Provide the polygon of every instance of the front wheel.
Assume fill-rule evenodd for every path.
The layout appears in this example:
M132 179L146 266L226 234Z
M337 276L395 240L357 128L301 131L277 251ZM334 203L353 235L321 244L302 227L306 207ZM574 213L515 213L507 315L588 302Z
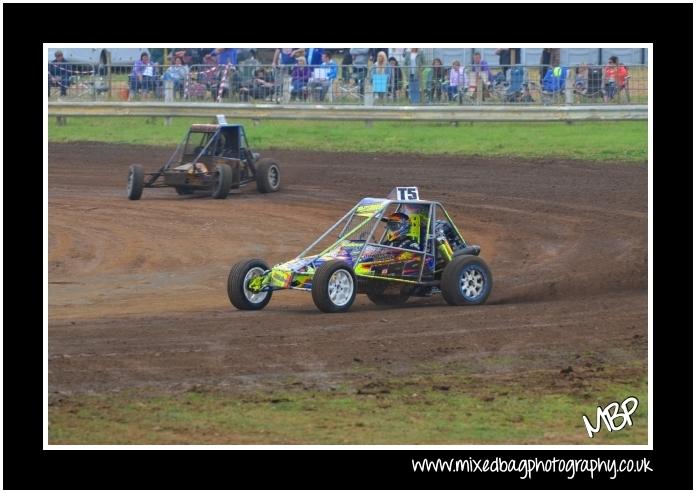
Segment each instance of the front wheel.
M480 257L472 255L461 255L453 258L446 266L442 274L440 289L446 302L452 305L476 305L483 304L491 292L493 280L490 270L485 262Z
M357 291L357 282L352 268L344 262L339 260L332 260L321 265L316 271L312 281L312 296L316 306L323 312L331 313L344 312L348 310L353 303L355 299Z
M257 187L260 193L265 193L274 192L278 190L280 186L280 173L278 164L273 159L261 159L255 164Z
M140 200L144 186L144 172L143 167L139 164L132 164L129 169L127 189L127 195L129 200Z
M228 197L233 180L233 175L231 167L226 164L217 164L215 173L216 179L213 186L212 197L215 199L225 199Z
M272 291L255 292L250 289L249 283L256 278L264 274L268 269L266 263L258 259L237 262L231 269L228 277L227 290L230 301L235 307L241 310L259 310L265 307L271 299Z

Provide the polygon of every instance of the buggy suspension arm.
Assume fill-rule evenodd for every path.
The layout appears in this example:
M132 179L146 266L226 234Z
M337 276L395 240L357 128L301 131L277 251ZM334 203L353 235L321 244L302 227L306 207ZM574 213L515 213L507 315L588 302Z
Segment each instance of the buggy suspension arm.
M149 177L145 182L145 186L152 186L157 179L161 176L167 167L166 163L165 165L160 168L157 172L153 173L151 173Z

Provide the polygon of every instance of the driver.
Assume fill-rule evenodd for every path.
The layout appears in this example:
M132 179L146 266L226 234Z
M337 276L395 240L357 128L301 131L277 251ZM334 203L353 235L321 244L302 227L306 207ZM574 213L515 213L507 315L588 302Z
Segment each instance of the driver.
M410 229L410 223L409 216L400 212L394 212L385 219L387 223L387 232L385 245L416 250L420 250L420 244L417 242L407 236Z

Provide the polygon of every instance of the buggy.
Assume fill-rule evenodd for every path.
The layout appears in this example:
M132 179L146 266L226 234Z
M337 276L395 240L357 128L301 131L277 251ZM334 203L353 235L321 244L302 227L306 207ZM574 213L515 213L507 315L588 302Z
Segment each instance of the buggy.
M167 162L157 172L145 173L141 164L134 164L130 166L128 178L127 195L130 200L140 200L144 188L174 187L178 195L189 195L198 190L210 191L214 199L226 199L231 189L235 189L255 181L260 192L265 193L278 191L280 184L280 174L279 165L272 159L262 158L249 148L243 126L238 124L228 124L223 116L219 115L215 124L193 124L180 144Z
M377 305L397 305L405 303L412 296L426 297L441 293L446 302L452 305L479 305L486 301L492 289L492 275L484 260L478 256L481 247L466 243L451 218L439 202L420 200L417 187L395 187L387 198L364 198L314 242L293 260L270 267L261 259L242 260L232 267L228 275L227 291L231 304L241 310L259 310L267 305L275 291L285 289L310 291L316 306L323 312L345 312L350 308L358 293L364 294ZM386 239L389 231L386 218L395 214L408 216L408 234L412 247L404 248L388 245Z

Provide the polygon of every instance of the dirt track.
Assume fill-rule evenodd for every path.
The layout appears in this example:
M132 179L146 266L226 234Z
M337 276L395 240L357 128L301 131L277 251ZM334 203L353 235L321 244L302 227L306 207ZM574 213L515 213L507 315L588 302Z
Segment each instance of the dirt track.
M233 389L293 382L322 386L353 379L406 375L454 365L481 376L566 368L647 365L647 166L636 165L434 157L269 151L263 154L277 158L282 168L282 191L264 196L250 185L223 202L203 196L178 197L173 189L145 190L142 201L132 202L124 197L128 164L138 161L153 171L169 156L170 149L93 144L50 145L49 150L49 393L98 392L138 387L173 390L202 385ZM488 304L478 307L450 307L439 297L413 299L403 308L380 308L361 295L347 314L319 313L308 293L284 291L276 294L263 312L239 312L229 304L224 286L230 265L244 257L261 257L271 264L292 258L363 196L383 196L395 185L419 185L421 196L442 201L468 241L482 246L481 255L492 268L495 284Z

